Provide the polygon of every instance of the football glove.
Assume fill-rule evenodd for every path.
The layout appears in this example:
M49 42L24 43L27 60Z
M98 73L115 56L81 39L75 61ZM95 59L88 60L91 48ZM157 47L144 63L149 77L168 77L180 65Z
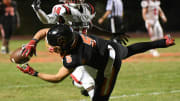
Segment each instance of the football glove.
M36 45L38 41L34 39L33 39L26 45L25 45L22 51L22 56L26 55L24 56L28 57L32 52L36 57Z
M41 1L39 0L34 0L31 6L32 6L33 9L37 11L38 10L40 9Z
M129 37L130 36L124 33L113 33L113 36L111 40L113 40L114 42L114 40L121 44L126 45L127 45L128 39Z
M38 72L37 72L31 67L27 64L23 64L21 65L17 65L17 68L23 72L33 76L38 76Z

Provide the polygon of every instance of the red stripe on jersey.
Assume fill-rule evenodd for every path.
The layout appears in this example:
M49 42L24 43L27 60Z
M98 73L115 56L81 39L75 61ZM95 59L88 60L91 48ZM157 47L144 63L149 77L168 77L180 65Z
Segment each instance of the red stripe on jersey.
M70 10L67 6L63 5L63 6L66 10L66 14L71 14Z
M92 4L88 3L91 8L91 14L94 14L95 12L94 6Z
M73 74L69 75L71 76L73 80L79 84L82 84L82 82L78 80L77 79Z

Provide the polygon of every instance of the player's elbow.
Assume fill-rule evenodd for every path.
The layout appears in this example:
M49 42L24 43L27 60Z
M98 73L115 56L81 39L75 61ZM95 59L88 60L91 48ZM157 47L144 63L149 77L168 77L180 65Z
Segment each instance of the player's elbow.
M58 74L54 76L54 78L53 83L57 83L61 82L64 78L60 76Z
M40 21L44 24L48 24L51 23L47 20L42 20Z

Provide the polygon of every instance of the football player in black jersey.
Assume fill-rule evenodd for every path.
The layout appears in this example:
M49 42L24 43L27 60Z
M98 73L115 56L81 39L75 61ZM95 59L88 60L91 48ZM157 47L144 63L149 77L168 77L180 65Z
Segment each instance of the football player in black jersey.
M72 31L70 27L66 25L61 24L59 25L53 26L52 28L48 30L47 35L45 34L41 34L41 36L38 32L29 43L28 45L23 52L23 54L29 55L30 52L35 50L35 47L39 40L40 40L45 37L47 38L48 43L52 46L56 47L60 52L60 54L63 58L63 67L60 68L57 74L54 75L50 74L40 73L36 71L31 67L27 64L23 65L18 65L17 68L19 68L22 72L38 77L43 80L45 80L51 82L59 82L66 78L77 66L86 65L87 65L98 70L98 71L95 82L95 93L92 99L92 101L108 101L114 87L116 80L117 76L121 66L122 60L127 58L133 55L144 52L150 49L157 48L165 48L171 46L175 44L173 39L169 36L165 36L165 38L163 39L151 42L142 42L133 44L126 47L123 46L110 40L104 40L95 36L90 35L88 36L75 32Z
M16 2L11 0L2 0L2 2L0 2L0 28L2 36L2 43L1 52L2 54L6 54L9 53L9 47L8 49L9 43L9 41L13 32L15 31L16 27L19 27L20 25L19 15L17 11Z

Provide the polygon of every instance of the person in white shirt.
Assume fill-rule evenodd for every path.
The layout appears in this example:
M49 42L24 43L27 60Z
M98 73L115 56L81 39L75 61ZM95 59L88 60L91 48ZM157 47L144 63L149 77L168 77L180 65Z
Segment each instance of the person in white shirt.
M98 23L101 24L103 23L106 18L108 18L108 28L106 29L110 30L110 31L113 35L113 37L111 39L116 42L118 42L118 38L116 34L114 33L124 34L123 17L123 4L122 0L107 0L106 9L106 11L100 19L99 17Z

